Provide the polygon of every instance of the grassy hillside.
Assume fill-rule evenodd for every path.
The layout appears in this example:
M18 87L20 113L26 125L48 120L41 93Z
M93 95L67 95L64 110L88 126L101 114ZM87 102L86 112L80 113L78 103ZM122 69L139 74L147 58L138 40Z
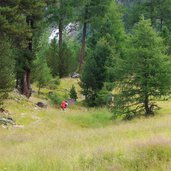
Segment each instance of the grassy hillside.
M79 105L71 106L64 112L59 109L49 105L47 109L41 109L33 105L38 101L43 101L35 95L29 101L22 98L18 101L14 94L12 98L6 101L6 107L10 112L17 123L23 125L23 127L17 128L10 127L5 129L0 126L0 170L9 171L83 171L134 171L142 171L146 170L153 171L171 171L171 101L159 102L162 108L155 117L135 119L131 121L111 121L112 114L105 109L88 109ZM62 81L61 88L67 88L68 84L68 79ZM72 80L75 85L78 80Z

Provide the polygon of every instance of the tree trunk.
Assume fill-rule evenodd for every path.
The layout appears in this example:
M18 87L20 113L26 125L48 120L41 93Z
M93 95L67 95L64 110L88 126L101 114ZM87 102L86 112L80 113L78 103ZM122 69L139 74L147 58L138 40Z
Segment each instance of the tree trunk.
M63 23L61 18L59 21L59 49L63 48L62 47L63 41Z
M154 9L155 11L154 6L156 4L152 4L155 2L151 1L150 2L150 17L152 25L152 26L156 28L156 26L154 14Z
M25 95L28 99L31 95L31 87L30 78L31 72L31 68L29 68L25 66L23 68L24 72L23 70L23 75L21 79L21 94ZM29 17L27 17L26 21L31 31L33 31L33 19ZM32 37L30 37L28 43L28 49L31 53L32 51L32 45L33 45L32 41Z
M163 29L163 19L161 17L160 22L160 31L164 30Z
M59 48L59 62L58 66L59 70L59 74L60 78L63 77L63 58L62 60L63 56L62 52L63 40L63 16L61 13L60 15L58 27L59 31L59 42L58 40ZM62 9L63 7L63 5L62 0L60 0L59 3L59 8Z
M82 46L80 52L80 58L79 69L79 73L81 71L83 63L85 51L85 43L86 35L87 27L87 23L85 22L83 27L82 40Z
M147 93L145 95L144 105L145 107L145 115L148 116L152 114L153 114L153 112L150 107L149 104L149 97Z
M30 80L30 70L28 69L26 69L23 74L23 77L21 81L21 94L25 95L28 99L31 95L31 91Z
M62 50L63 42L63 23L62 19L60 19L59 24L58 28L59 26L59 53L58 51L59 55L59 65L58 63L59 70L59 74L60 78L63 77L63 69L64 71L63 64L63 58L62 60L63 56Z

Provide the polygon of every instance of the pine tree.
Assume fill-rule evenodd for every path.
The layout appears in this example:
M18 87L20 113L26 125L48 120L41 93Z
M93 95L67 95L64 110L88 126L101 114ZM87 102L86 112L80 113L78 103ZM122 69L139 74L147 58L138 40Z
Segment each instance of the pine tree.
M15 65L14 57L14 53L12 49L13 49L10 41L5 37L0 37L0 106L2 105L2 101L8 96L8 92L10 92L14 87L15 82L14 79L14 63Z
M38 30L39 27L40 29L40 22L42 21L45 10L46 5L44 1L45 0L36 0L38 1L30 0L21 0L19 4L20 14L22 16L26 19L25 20L26 29L22 37L24 40L25 47L18 47L18 50L19 54L17 60L17 76L18 74L19 78L17 78L17 83L20 85L17 85L20 90L21 94L22 94L29 98L31 95L31 81L32 63L35 56L34 50L35 48L33 45L33 40L35 36L35 34Z
M57 40L55 39L53 39L50 44L50 46L48 50L47 61L48 65L51 70L51 71L53 77L58 76L59 76L59 70L58 66L59 62L58 53L59 49L57 45Z
M40 94L40 89L47 85L49 81L50 81L52 77L50 71L50 70L47 65L46 60L42 58L40 58L36 60L35 63L37 73L35 77L35 79L37 83L39 90L38 89L38 94Z
M162 39L153 29L149 20L145 20L142 18L140 22L134 27L132 36L130 38L130 45L132 45L132 49L130 46L128 51L129 57L127 60L127 64L126 69L127 77L123 80L119 86L120 93L115 96L115 109L121 109L121 113L129 113L125 116L128 116L143 112L147 116L154 113L154 109L156 106L154 100L158 97L165 95L170 91L171 83L171 70L169 56L166 55L166 49L163 43Z
M76 90L74 85L73 84L70 90L70 98L75 100L76 101L78 99Z
M133 1L129 3L130 4L126 6L127 10L125 17L125 21L127 29L131 29L135 23L139 21L140 16L143 15L146 19L150 19L153 27L159 31L162 31L164 26L165 26L169 27L171 22L171 18L170 14L171 10L171 1L169 0L145 0L141 1Z
M21 32L23 32L25 27L24 21L25 23L25 18L21 15L19 5L20 5L20 1L18 0L14 0L16 1L11 0L5 1L7 0L1 0L0 3L0 35L6 34L6 35L12 39L17 38L18 38L18 42L15 43L19 43L20 41Z
M113 4L113 0L109 6L108 5L108 10L102 19L92 25L92 34L88 42L88 50L81 78L81 86L83 89L83 94L85 95L87 103L91 106L98 105L96 100L98 93L103 88L104 84L108 80L107 76L110 68L115 66L115 62L121 54L121 41L123 44L124 32L123 25L121 19L120 11L117 5ZM113 61L113 66L111 66L110 62L108 61Z
M64 56L66 53L66 43L64 43L63 36L63 32L65 28L66 24L67 26L70 21L71 23L71 19L73 15L73 0L52 0L47 2L48 6L47 14L48 22L58 27L59 31L58 49L59 67L59 76L61 77L65 76L65 67L64 69L65 64L62 62L65 62Z
M38 85L39 91L38 89L38 94L40 93L40 89L46 85L47 85L51 78L52 78L51 74L50 69L47 64L47 58L49 46L48 43L48 35L46 31L45 31L40 38L39 41L36 53L36 57L34 61L33 60L34 64L34 71L33 73L34 77L34 81L36 81Z
M86 43L86 39L89 26L90 26L98 20L101 20L102 16L103 17L107 10L108 6L110 2L110 0L100 1L102 0L80 0L78 3L77 0L74 4L74 8L75 7L77 11L76 16L77 14L77 19L82 27L82 28L81 47L79 57L79 66L78 71L81 72L83 63L84 61L85 51Z
M0 102L2 105L2 100L7 97L9 91L10 91L14 88L15 78L14 65L15 67L15 59L16 55L15 54L16 50L15 49L16 45L22 45L22 38L20 38L21 34L21 32L23 32L25 28L24 22L25 22L24 18L19 12L19 5L20 1L18 0L14 1L10 0L9 1L1 0L0 3L0 54L0 78L1 76L0 83Z

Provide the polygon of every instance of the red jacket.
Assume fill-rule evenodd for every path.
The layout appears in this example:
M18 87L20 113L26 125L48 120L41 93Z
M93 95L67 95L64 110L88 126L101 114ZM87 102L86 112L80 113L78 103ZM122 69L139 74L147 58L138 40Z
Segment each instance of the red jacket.
M61 108L66 108L67 106L65 101L62 101L61 106Z

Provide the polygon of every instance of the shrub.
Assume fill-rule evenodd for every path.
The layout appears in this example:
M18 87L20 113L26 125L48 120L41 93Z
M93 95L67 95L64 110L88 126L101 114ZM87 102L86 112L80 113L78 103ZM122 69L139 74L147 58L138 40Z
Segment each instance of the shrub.
M51 101L52 104L57 105L55 104L60 105L62 101L62 98L57 94L49 94L48 97Z
M55 90L60 83L60 81L59 77L55 77L54 79L50 80L48 84L48 88L53 90L54 88Z
M70 93L69 94L71 99L74 99L76 101L78 99L76 90L74 85L73 84L70 90Z

